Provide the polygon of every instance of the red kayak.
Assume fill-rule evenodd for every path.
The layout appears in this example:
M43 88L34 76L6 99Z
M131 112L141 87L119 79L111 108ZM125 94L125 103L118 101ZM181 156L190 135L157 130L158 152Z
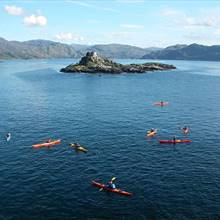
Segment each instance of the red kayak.
M173 140L159 140L159 143L164 144L169 144L184 143L188 143L193 142L191 140L187 140L186 138L186 140L182 140L176 139L175 141Z
M159 106L165 106L169 104L169 102L157 102L155 103L154 104L154 105Z
M99 183L95 181L92 181L92 185L98 188L103 189L107 191L112 192L125 196L132 196L132 193L124 191L120 189L112 189L107 187L107 185Z
M57 140L56 140L48 142L38 144L32 145L34 149L35 148L48 147L62 143L61 142L61 140L59 139Z

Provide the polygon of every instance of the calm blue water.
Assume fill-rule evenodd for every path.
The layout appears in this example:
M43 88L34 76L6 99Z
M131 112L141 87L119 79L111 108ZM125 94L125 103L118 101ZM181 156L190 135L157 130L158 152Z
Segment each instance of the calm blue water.
M104 75L70 74L58 73L59 69L73 62L71 59L57 60L6 61L0 63L0 165L0 219L19 219L47 220L58 219L65 220L69 219L80 220L135 220L153 219L183 220L190 219L207 220L220 219L220 82L220 62L163 61L177 66L178 70L143 74ZM182 125L190 125L191 131L189 138L193 140L192 144L170 145L159 145L156 139L150 140L145 139L146 131L153 127L159 129L158 137L168 139L175 135L180 138L184 138L179 129ZM107 181L113 176L117 177L116 185L135 194L131 199L117 195L100 192L90 184L91 180ZM63 138L63 143L52 148L35 150L31 146L49 138ZM68 146L68 142L78 141L89 149L88 154L78 154ZM163 108L153 106L154 102L160 100L168 101L170 105ZM11 132L13 138L7 144L3 137L7 132ZM125 63L140 63L144 60L119 60Z

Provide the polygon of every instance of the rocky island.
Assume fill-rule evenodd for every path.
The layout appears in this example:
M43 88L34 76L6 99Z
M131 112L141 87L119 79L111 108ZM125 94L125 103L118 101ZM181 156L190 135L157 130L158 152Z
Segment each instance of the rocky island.
M79 63L75 64L68 65L67 67L61 69L60 71L70 73L68 72L77 73L81 73L79 72L88 73L107 73L116 74L125 72L126 73L143 73L149 71L160 71L165 70L176 69L176 67L172 65L157 63L132 64L121 64L100 56L98 56L96 52L88 52L87 51L86 56L82 57Z

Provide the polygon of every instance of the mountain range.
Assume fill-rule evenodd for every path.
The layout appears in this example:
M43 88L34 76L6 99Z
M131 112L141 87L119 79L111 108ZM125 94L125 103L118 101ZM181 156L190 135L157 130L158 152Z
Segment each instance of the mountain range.
M18 41L10 41L0 38L0 59L17 59L50 58L79 58L83 56L86 52L91 51L97 52L99 54L108 58L147 59L191 60L199 60L216 61L220 61L220 45L208 46L201 45L197 44L183 45L179 44L171 46L164 48L157 48L153 47L147 48L142 48L134 46L119 44L99 44L95 45L67 44L52 41L44 40L31 40L22 42Z
M211 61L220 61L220 45L207 46L196 44L192 44L188 45L177 45L168 47L158 51L153 51L143 56L142 58L147 59L156 59L175 60L192 60Z

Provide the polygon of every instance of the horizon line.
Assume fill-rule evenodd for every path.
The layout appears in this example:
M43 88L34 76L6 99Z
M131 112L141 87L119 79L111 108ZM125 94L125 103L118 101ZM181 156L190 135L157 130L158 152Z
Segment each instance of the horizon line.
M164 47L152 46L145 47L141 46L134 45L130 44L116 43L115 42L111 43L96 43L92 44L86 43L85 44L81 43L77 43L71 42L71 43L59 41L54 40L42 39L42 38L26 40L22 41L23 40L9 40L3 37L0 37L0 39L2 39L9 42L13 42L14 41L24 43L24 42L33 41L46 41L58 43L67 45L71 46L72 45L82 45L87 46L104 45L117 45L130 46L139 48L143 49L152 48L159 48L164 49L168 47L174 46L178 46L184 45L188 46L196 44L197 45L205 46L209 47L214 46L220 46L220 44L214 44L210 45L204 44L194 43L196 42L189 44L180 43L176 44L172 44Z

